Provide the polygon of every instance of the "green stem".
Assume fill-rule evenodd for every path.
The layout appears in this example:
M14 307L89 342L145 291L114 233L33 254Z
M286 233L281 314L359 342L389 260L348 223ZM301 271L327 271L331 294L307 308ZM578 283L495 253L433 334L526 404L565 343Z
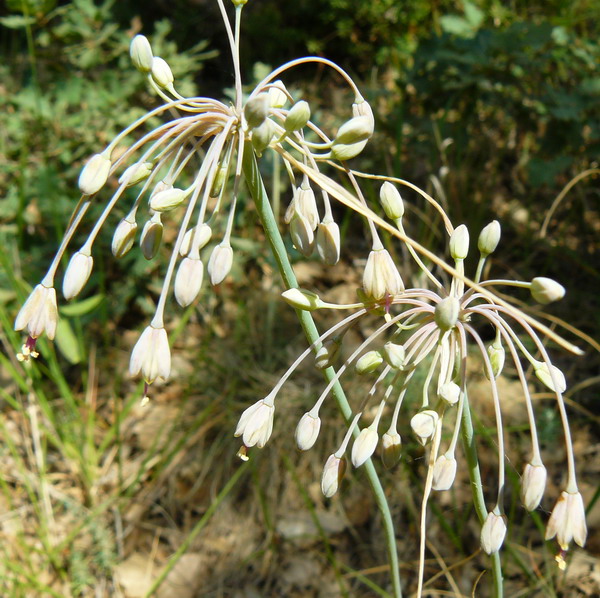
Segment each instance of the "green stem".
M287 288L297 288L298 284L276 221L252 150L246 143L243 158L243 167L245 179L256 206L274 257L278 265L284 283ZM393 586L394 598L402 598L398 559L394 525L384 491L372 461L369 459L364 466L366 474L382 517L386 538L388 555ZM315 342L319 336L317 329L311 314L305 311L297 310L297 314L309 344ZM352 411L341 385L337 383L333 386L332 393L344 418L349 421L352 415ZM327 380L331 381L335 375L335 370L331 367L323 371Z
M461 430L464 450L469 469L469 474L471 481L474 507L482 525L488 514L484 496L482 482L474 436L474 432L469 403L467 396L465 395L462 415ZM493 576L493 598L503 598L503 580L500 556L499 551L490 556ZM502 454L499 458L503 458Z

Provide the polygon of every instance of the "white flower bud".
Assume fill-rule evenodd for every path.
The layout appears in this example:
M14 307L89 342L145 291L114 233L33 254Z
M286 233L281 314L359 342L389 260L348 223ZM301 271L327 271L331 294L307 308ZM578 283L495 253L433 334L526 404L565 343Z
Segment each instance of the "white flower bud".
M284 217L284 223L289 225L292 219L296 212L296 188L294 187L293 191L293 195L291 200L285 212Z
M290 223L290 235L295 248L306 257L310 256L314 249L314 233L309 221L309 220L296 210L294 215Z
M130 54L133 65L140 71L146 73L150 72L152 68L153 55L150 43L146 37L142 35L136 35L132 40L130 46Z
M401 294L404 290L404 285L397 269L388 251L384 249L377 249L371 251L368 257L363 276L363 288L366 295L375 300L383 299L386 295L393 296Z
M500 240L501 230L499 222L494 220L483 228L478 239L478 249L482 257L486 257L493 252L494 252L497 247Z
M337 491L345 472L346 466L346 461L344 457L340 458L333 454L329 456L329 457L325 465L322 476L321 485L321 489L324 496L328 498L332 497Z
M497 341L488 346L487 350L491 365L492 371L494 378L498 377L502 371L505 361L505 350L500 341ZM484 366L484 375L489 378L488 368Z
M284 84L281 80L276 80L269 89L268 94L270 107L275 108L281 108L286 104L288 97L286 88Z
M392 368L400 370L404 367L406 355L405 347L389 341L383 346L383 356L387 364L391 366Z
M458 319L460 308L458 299L454 296L449 296L437 303L434 313L434 320L439 329L445 332L455 328Z
M234 435L236 437L242 436L243 443L247 447L257 446L257 448L263 448L269 439L271 435L273 427L274 407L273 402L266 399L262 399L245 410L240 418L239 422Z
M401 447L402 447L400 435L397 432L389 431L382 436L382 451L381 455L383 464L386 469L391 469L397 464L401 456Z
M480 540L481 548L489 555L493 554L499 551L503 543L507 529L505 519L503 516L494 512L489 512L485 520L481 530Z
M186 257L180 262L174 284L174 293L177 303L182 307L187 307L195 300L199 293L201 288L203 277L203 262L199 259Z
M424 446L433 436L438 423L439 417L436 411L430 409L426 409L414 415L411 419L410 425L418 440Z
M119 185L126 184L127 188L133 186L141 182L147 178L152 171L153 165L151 162L139 162L134 164L133 164L126 169L118 180Z
M174 209L183 203L187 196L187 192L181 189L174 187L172 187L153 194L150 199L149 204L150 208L156 212L166 212Z
M387 181L383 183L380 189L380 201L387 217L392 220L396 220L402 218L404 211L404 205L400 193L394 185Z
M17 332L26 328L30 337L37 338L45 332L47 337L51 340L54 338L58 321L58 312L56 298L56 293L54 287L47 287L42 284L38 284L33 290L19 312L15 321L14 328Z
M313 232L319 224L319 215L314 192L307 181L303 181L302 185L295 190L295 208L299 214L306 218Z
M537 464L527 463L521 480L521 500L523 504L528 511L533 511L538 507L543 497L546 485L547 471L543 464L539 463Z
M307 101L301 100L296 102L288 112L283 125L285 130L289 133L290 132L297 131L305 127L309 120L311 115L310 107Z
M341 340L340 336L335 338L326 340L323 345L317 352L315 358L315 366L319 369L325 369L328 367L332 366L338 354L341 347Z
M264 150L268 147L275 136L276 132L275 124L267 117L262 124L252 130L252 135L251 139L252 145L258 157L261 157Z
M131 376L136 376L141 373L145 381L149 384L153 383L158 377L165 380L170 376L171 357L167 334L164 327L156 328L150 325L145 329L134 347L131 355L129 371Z
M553 365L549 366L544 362L539 362L539 361L534 364L534 372L536 376L546 387L555 392L564 393L566 389L566 380L564 375L560 369ZM553 375L556 382L556 387L553 381Z
M464 224L457 227L453 232L450 238L449 245L450 254L454 260L463 260L468 256L469 242L469 233L467 228Z
M331 159L342 161L350 160L360 154L369 140L367 140L351 144L343 144L337 143L331 148L330 155Z
M585 518L585 509L581 495L578 491L574 493L563 491L560 496L552 512L547 525L545 539L550 540L556 536L559 545L564 551L568 550L571 540L574 540L579 546L583 547L585 543L587 535L587 528Z
M315 443L318 437L320 431L321 423L320 417L313 417L309 411L303 415L298 424L295 431L295 439L298 449L304 451L309 450Z
M439 391L439 395L442 400L447 404L451 406L456 404L460 398L460 394L461 390L459 385L454 382L449 382L440 386Z
M269 97L267 93L260 93L247 102L244 108L244 115L248 129L253 129L261 125L267 117L269 109Z
M308 290L296 288L292 288L283 292L282 296L285 301L294 308L306 311L313 311L322 307L323 307L324 303L316 293Z
M125 218L120 221L114 233L111 246L111 250L114 256L118 258L121 258L129 252L133 245L137 228L137 224Z
M206 246L206 245L210 240L212 236L212 231L210 225L203 223L197 227L193 227L187 230L180 246L179 252L182 257L184 257L188 255L193 246L199 250Z
M83 288L90 276L93 266L93 259L91 256L78 251L71 258L63 279L63 295L68 301L78 295Z
M373 124L369 118L365 116L357 116L344 123L339 129L334 141L334 148L336 144L344 145L352 145L367 140L373 134Z
M145 223L140 238L140 247L143 255L147 260L151 260L155 256L159 249L161 244L163 231L163 225L160 219L160 214L157 213L152 216L150 220Z
M152 57L151 74L152 78L158 87L165 89L171 88L174 80L173 74L170 67L166 61L159 57Z
M351 460L355 468L359 467L367 461L373 454L376 448L379 438L376 430L370 426L360 431L360 433L353 443Z
M100 153L92 156L88 161L82 170L79 177L78 184L80 190L83 194L92 195L96 193L103 187L107 180L111 166L111 161L104 154Z
M549 278L543 277L536 277L531 282L530 291L534 300L541 304L548 304L552 302L560 300L564 297L566 290L561 284Z
M207 268L211 283L214 286L220 284L230 272L233 262L233 250L229 244L229 243L222 242L214 248L211 254Z
M325 264L332 266L336 264L339 260L340 254L340 233L339 226L332 220L322 222L317 226L316 241L316 247L318 255Z
M355 365L355 369L358 374L362 375L371 373L378 369L383 362L383 357L379 351L373 350L367 352L359 358Z
M439 456L436 460L433 468L432 489L438 491L442 491L450 489L454 482L457 469L457 462L453 455L446 455L448 454Z
M371 131L373 131L375 122L373 112L369 103L362 98L358 98L352 105L352 112L354 117L359 117L359 116L367 118L370 123Z

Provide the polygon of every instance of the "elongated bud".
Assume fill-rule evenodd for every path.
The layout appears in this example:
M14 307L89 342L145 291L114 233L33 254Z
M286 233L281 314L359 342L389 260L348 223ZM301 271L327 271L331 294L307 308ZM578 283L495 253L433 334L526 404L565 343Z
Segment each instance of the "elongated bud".
M315 367L322 370L332 366L339 353L341 346L341 337L336 337L331 339L327 339L322 346L317 352L315 358Z
M64 276L63 283L63 294L66 300L70 300L80 293L90 276L93 266L93 259L91 256L78 251L72 256Z
M230 272L233 262L233 250L228 243L223 242L214 248L211 254L207 268L210 277L211 283L214 286L220 284Z
M323 307L324 303L316 293L308 290L296 288L292 288L283 292L282 295L283 299L290 305L295 308L305 311L313 311L322 307Z
M238 437L241 436L246 447L258 446L256 448L263 448L269 439L271 435L273 427L274 407L273 402L267 399L262 399L245 410L239 420L234 436Z
M88 161L82 170L79 177L78 184L80 190L83 194L92 195L96 193L103 187L107 180L111 166L111 160L103 154L99 153L92 156Z
M290 132L297 131L305 127L309 120L311 115L310 106L306 101L302 100L296 102L288 112L284 122L284 128L288 133Z
M206 246L206 245L210 240L212 236L212 229L208 224L203 223L198 226L187 230L182 241L179 251L180 255L183 257L187 256L192 248L193 247L199 250Z
M490 360L492 372L494 379L498 377L502 371L505 361L505 350L500 341L496 341L487 348L488 356ZM487 367L484 367L484 375L489 378L489 373Z
M469 244L469 233L467 228L464 224L457 227L453 232L450 238L449 244L450 254L454 260L465 260L468 254Z
M163 225L160 219L160 214L156 213L152 217L143 227L140 239L140 247L143 255L147 260L151 260L155 256L159 249L161 244L163 231Z
M432 438L439 420L437 412L430 409L426 409L414 415L411 419L410 425L418 440L423 446Z
M292 219L296 212L296 196L297 190L295 187L293 190L293 195L291 200L285 212L284 216L284 220L285 224L290 224Z
M269 89L268 93L269 99L269 105L273 108L282 108L288 100L287 90L284 84L281 80L276 80Z
M128 217L120 221L114 233L111 246L111 251L116 258L121 258L131 250L134 242L137 229L137 225L135 221L130 221Z
M373 454L376 448L379 438L376 429L370 427L363 429L353 443L351 460L354 467L359 467L367 461Z
M223 188L227 180L228 170L228 165L224 163L225 164L220 164L219 168L218 168L212 183L210 194L211 197L217 197L220 195Z
M174 285L174 293L176 300L180 306L186 307L194 301L200 292L203 278L203 262L199 259L185 257L179 265Z
M153 165L151 162L139 162L134 164L133 164L126 169L118 180L119 185L126 184L127 188L133 186L148 178L148 177L152 171Z
M501 235L501 228L498 221L494 220L483 228L478 239L478 249L482 257L486 257L493 252L494 252L498 245Z
M442 385L439 390L439 396L447 405L451 406L456 404L460 398L460 394L461 390L459 385L454 382L449 382Z
M450 489L454 482L457 469L457 462L453 455L446 454L438 457L435 462L433 469L432 489L438 491L442 491Z
M141 373L145 381L149 384L153 383L158 377L165 380L170 376L171 357L167 334L164 327L156 328L152 326L148 326L143 332L135 346L132 352L130 362L130 372L131 376L136 376Z
M149 204L150 208L156 212L167 212L174 209L183 203L187 196L186 191L175 187L173 187L157 193L153 194L150 199Z
M325 264L332 266L336 264L339 260L340 254L340 233L339 226L332 220L322 222L317 226L316 241L316 247L318 255Z
M445 332L453 329L456 325L458 319L460 307L458 299L453 296L449 296L437 303L434 313L434 320L439 329Z
M50 340L54 338L58 321L58 312L56 298L56 293L54 287L47 287L42 284L38 284L33 290L17 315L14 326L15 331L27 329L29 336L35 339L45 333Z
M503 543L507 529L505 519L503 516L495 512L489 512L485 520L481 530L480 543L483 551L490 555L499 551Z
M269 98L267 93L260 93L247 102L244 108L244 116L249 130L253 129L261 125L267 117L269 109Z
M547 471L543 464L538 462L537 464L527 463L521 480L521 500L523 504L528 511L533 511L538 507L543 497L545 489L547 476Z
M321 489L324 496L328 498L332 497L337 492L344 475L346 467L346 461L344 457L340 458L333 454L329 456L329 457L325 465L322 476L321 485Z
M313 230L308 219L296 210L294 215L290 223L290 235L295 248L306 257L309 257L312 253L314 249L314 243L315 239Z
M564 287L557 282L549 278L543 277L537 277L532 280L530 290L531 294L535 301L541 304L547 304L562 299L566 292Z
M404 285L397 269L388 251L384 249L377 249L371 251L368 257L363 277L363 288L366 295L375 300L383 299L386 295L393 296L401 294L404 290Z
M372 135L373 131L372 123L368 117L362 116L357 116L344 123L339 129L334 141L334 147L336 144L345 145L352 145L367 140Z
M262 124L252 130L252 137L251 139L252 145L258 157L261 157L263 152L270 144L274 137L276 132L275 125L268 117Z
M402 218L404 211L404 205L400 194L395 186L389 182L385 181L380 189L380 201L387 217L394 221Z
M574 540L579 546L583 547L585 543L587 535L587 528L585 518L585 509L581 495L578 491L574 493L563 491L560 496L552 512L547 525L545 539L548 540L556 537L559 545L564 551L568 550L570 542Z
M309 411L303 415L298 424L295 431L295 439L298 449L304 451L309 450L315 443L318 437L320 431L321 423L320 417L313 417Z
M383 464L386 469L391 469L398 463L401 457L401 449L402 447L400 435L396 432L388 430L382 437L382 451L381 455Z
M400 370L404 367L406 355L405 347L389 341L383 346L383 356L387 364L391 366L392 368Z
M130 46L130 54L132 62L136 69L144 73L150 72L152 68L153 55L150 43L146 37L142 35L136 35L132 40Z
M371 373L378 369L383 362L383 357L379 351L373 350L369 351L359 358L355 365L355 369L358 374L362 375Z
M337 143L332 146L330 153L330 157L335 160L344 161L349 160L360 154L367 144L368 140L365 140L360 142L351 144L345 144Z
M372 133L374 129L374 119L373 112L369 103L364 100L364 98L356 98L355 102L352 105L352 112L354 117L359 117L359 116L367 118L370 124L371 129Z
M173 74L170 67L166 61L159 57L153 57L152 61L151 72L152 79L153 79L157 86L163 89L167 89L171 88L174 80Z
M317 207L315 195L307 180L304 180L299 188L295 189L295 208L299 214L306 218L313 232L319 224L319 215Z
M536 376L546 387L555 392L564 393L566 389L566 380L564 375L560 369L553 365L549 366L544 362L539 362L539 361L534 364L534 372ZM556 386L553 380L553 376L556 382Z

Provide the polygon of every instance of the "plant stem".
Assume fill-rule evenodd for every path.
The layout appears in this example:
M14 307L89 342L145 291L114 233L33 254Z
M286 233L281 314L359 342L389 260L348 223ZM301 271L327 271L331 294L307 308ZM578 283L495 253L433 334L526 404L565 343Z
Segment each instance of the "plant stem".
M469 474L471 482L474 506L481 524L484 522L488 514L484 496L480 470L478 460L477 449L475 443L473 426L468 398L465 393L462 415L461 430L464 450L469 469ZM500 556L499 551L490 556L493 576L493 598L503 598L503 580ZM498 457L503 459L503 454Z
M245 179L254 201L266 235L286 288L297 288L297 281L294 273L274 215L250 144L246 144L244 149L243 166ZM365 471L383 520L393 588L393 594L395 598L402 598L397 549L394 526L384 491L372 461L369 459L364 465ZM296 310L302 327L309 344L315 342L319 335L311 314L306 311ZM337 383L333 386L332 393L344 418L349 421L352 415L352 411L341 385ZM330 382L336 374L334 368L329 367L324 372L326 378ZM356 436L359 430L355 430Z

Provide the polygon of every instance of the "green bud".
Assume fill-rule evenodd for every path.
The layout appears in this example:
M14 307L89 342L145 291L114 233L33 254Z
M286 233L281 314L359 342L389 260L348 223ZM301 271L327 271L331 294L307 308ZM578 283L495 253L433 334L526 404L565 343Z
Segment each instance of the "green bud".
M351 119L342 125L339 129L334 141L334 146L338 144L343 145L352 145L369 139L373 132L373 127L371 122L367 116L359 116Z
M395 369L401 370L404 367L405 363L406 354L404 346L389 341L384 345L383 352L383 356L388 365Z
M305 127L309 120L311 115L310 106L306 101L302 100L296 102L288 112L284 122L284 128L288 133L290 132L297 131Z
M159 249L161 244L163 231L163 225L160 219L160 213L155 213L152 217L144 226L140 239L140 245L143 256L148 260L150 260L155 256Z
M401 449L402 447L400 435L396 432L388 430L382 437L382 450L381 455L384 466L387 469L391 469L397 464L401 457Z
M119 185L126 184L127 187L131 187L148 178L148 177L152 171L153 165L151 162L139 162L130 166L126 169L118 180Z
M566 380L562 371L554 365L549 366L544 362L539 361L534 364L534 372L536 376L546 387L555 392L564 393L566 389ZM556 387L553 379L553 375L556 382Z
M252 137L251 139L252 145L258 157L262 156L263 151L269 146L275 135L275 125L268 117L263 123L252 130Z
M149 201L150 208L156 212L166 212L174 209L183 203L187 196L186 191L173 187L164 190L152 195Z
M249 100L244 107L244 115L248 129L253 129L261 125L267 117L269 109L269 98L267 93L261 93Z
M151 76L157 86L164 89L168 89L172 86L174 79L171 69L166 61L159 57L154 57L152 61Z
M434 316L435 322L439 329L445 332L454 328L458 320L460 307L458 299L452 295L438 302L435 308Z
M153 53L148 39L142 35L136 35L132 40L130 46L130 55L135 68L144 73L150 72L152 68Z
M488 354L492 368L492 373L495 379L499 376L503 369L505 358L505 350L500 342L498 341L490 345L487 349ZM488 368L485 366L484 371L485 376L489 378Z
M356 363L355 368L357 373L361 375L368 374L373 372L378 369L383 362L383 357L379 351L373 350L364 354Z
M404 211L403 201L400 194L394 185L387 181L383 183L380 189L380 200L385 213L388 218L394 221L403 217Z
M499 221L494 220L483 228L478 239L478 248L483 258L486 257L495 250L500 240L501 232Z
M283 292L282 296L286 302L294 308L306 311L313 311L322 307L324 304L317 294L308 290L296 288L292 288Z
M455 260L463 260L467 257L469 245L469 233L467 228L464 224L457 227L453 232L450 238L449 245L451 257Z

